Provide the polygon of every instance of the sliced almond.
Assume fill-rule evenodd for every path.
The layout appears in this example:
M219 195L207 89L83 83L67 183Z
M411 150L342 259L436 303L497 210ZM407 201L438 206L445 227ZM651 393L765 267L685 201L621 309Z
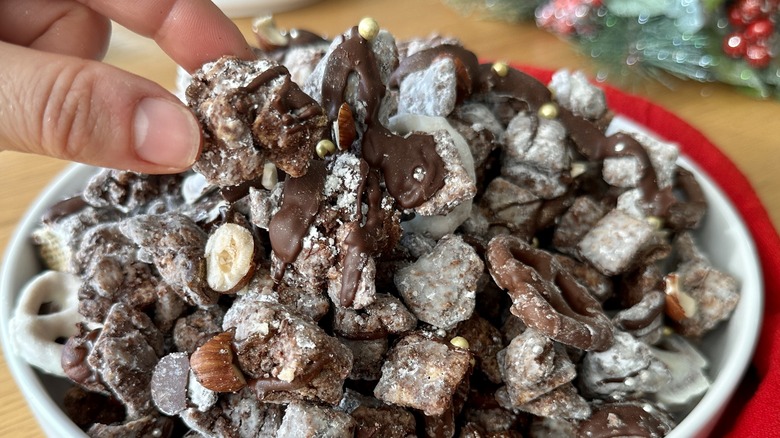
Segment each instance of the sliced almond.
M695 315L697 311L697 304L695 299L681 289L679 282L679 275L674 273L666 275L665 280L666 304L665 308L666 314L676 322L680 322Z
M339 109L337 119L334 123L334 137L337 141L337 145L340 150L347 150L357 137L356 124L354 120L352 111L349 105L345 102L341 104Z

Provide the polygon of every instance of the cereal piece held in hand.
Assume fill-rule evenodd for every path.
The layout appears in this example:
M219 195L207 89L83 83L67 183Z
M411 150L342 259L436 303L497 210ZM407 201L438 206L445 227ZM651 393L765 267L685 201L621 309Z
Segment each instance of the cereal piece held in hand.
M605 275L611 276L626 272L635 266L651 262L668 255L670 249L653 225L644 220L636 218L620 210L612 210L599 220L582 239L577 246L580 255Z
M736 279L730 275L713 267L709 261L698 248L691 233L683 233L675 241L675 247L682 261L674 272L666 276L667 313L675 322L678 332L688 337L699 337L711 330L720 322L728 318L736 307L739 300L739 285Z
M471 246L466 243L457 235L448 235L441 239L431 253L421 257L413 264L398 271L395 276L395 283L404 301L419 319L440 328L450 328L470 317L474 309L477 284L485 265Z
M196 111L205 133L203 150L193 169L204 175L209 182L221 186L231 186L262 177L265 162L270 161L289 175L296 177L306 173L316 143L323 137L327 124L327 118L323 109L294 83L285 67L266 59L243 61L233 57L224 57L219 60L205 65L194 75L186 93L188 104Z
M669 369L664 363L654 356L648 345L633 338L630 334L616 330L614 334L614 343L610 349L602 352L587 352L583 358L579 370L579 385L585 395L620 401L654 393L658 391L670 382L671 376Z
M352 353L335 338L327 335L319 326L291 312L282 305L266 301L254 294L247 294L238 299L225 315L222 328L226 331L235 330L234 344L240 369L246 374L249 386L260 400L271 402L289 402L295 400L304 400L335 404L341 399L343 382L349 373L352 365Z
M507 347L498 354L499 367L506 387L507 400L514 406L519 406L550 392L556 388L572 381L578 375L575 367L562 347L537 331L532 329L527 329L521 334L514 338Z
M93 348L88 357L88 362L100 375L102 381L127 408L127 418L132 419L139 419L153 411L151 392L151 381L153 370L159 359L163 354L163 335L154 325L151 319L145 314L126 305L119 303L112 306Z
M276 436L283 437L311 437L334 438L352 438L355 430L355 420L348 414L333 409L312 404L306 404L298 402L293 402L286 407L284 417Z
M513 301L510 311L522 319L526 325L559 342L584 350L604 351L612 344L612 326L599 304L586 288L580 284L546 251L538 249L515 237L503 235L493 238L488 245L486 256L490 273L497 285L507 290Z
M577 427L577 436L640 436L657 437L666 436L676 425L669 415L650 404L634 402L620 402L618 403L593 403L592 408L593 414L586 420L579 423Z
M144 251L149 254L164 281L177 289L184 300L191 304L206 305L216 303L217 295L208 285L206 279L206 261L203 253L207 240L207 234L189 218L179 214L172 213L159 215L140 215L122 221L122 232Z
M419 409L429 416L441 415L451 407L453 397L458 387L467 376L470 368L471 355L468 351L428 337L417 332L403 337L390 351L382 368L382 376L374 390L374 396L387 403Z

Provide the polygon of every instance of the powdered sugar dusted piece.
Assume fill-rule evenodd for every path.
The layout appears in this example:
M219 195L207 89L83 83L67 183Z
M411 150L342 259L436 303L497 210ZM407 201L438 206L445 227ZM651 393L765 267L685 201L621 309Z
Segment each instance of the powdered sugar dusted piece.
M507 347L498 354L499 369L506 385L507 400L514 406L519 406L553 390L573 380L577 373L574 365L562 348L536 330L528 329L513 339Z
M399 299L391 295L381 293L376 295L374 302L360 310L349 309L338 307L334 308L333 329L338 335L348 339L374 339L383 338L391 334L401 334L413 330L418 322L415 317Z
M370 339L359 339L355 340L340 338L340 341L352 352L353 362L348 378L354 380L362 380L377 381L381 376L381 368L384 361L385 354L388 349L388 342L387 338Z
M535 417L531 419L529 427L529 433L536 438L551 438L574 437L576 436L576 423L562 418L550 417Z
M527 189L514 183L503 177L497 177L488 184L480 202L480 207L492 229L500 228L508 230L511 234L526 238L532 236L537 230L537 217L543 201Z
M182 215L172 213L161 215L139 215L125 220L121 225L123 233L144 251L149 254L164 281L177 289L188 303L203 305L216 303L217 294L206 283L206 261L204 255L207 238L205 232L187 217Z
M403 336L390 351L382 368L382 376L374 390L374 395L383 402L419 409L429 416L437 416L442 414L452 405L452 398L456 390L466 376L470 367L471 354L467 351L425 336L418 333Z
M658 391L670 382L671 376L668 367L654 356L648 345L637 340L628 333L616 330L614 334L615 342L611 348L602 352L587 352L583 358L580 367L579 384L584 394L606 399L617 400L624 400L651 394Z
M457 97L457 74L455 62L450 57L441 57L423 70L410 73L400 82L398 114L408 113L432 116L446 117L454 109Z
M658 188L663 189L672 186L679 150L676 144L664 142L656 138L643 133L631 133L630 135L643 147L656 174ZM604 159L602 172L605 181L610 185L627 188L638 186L640 177L647 170L642 167L642 163L635 156L626 156L624 157L611 157Z
M591 120L596 120L602 117L607 111L607 106L605 96L602 89L590 83L586 75L580 71L571 72L565 69L561 69L554 73L548 86L555 96L555 99L560 105L578 115Z
M532 400L520 405L513 405L507 397L507 390L503 387L498 389L496 393L496 400L503 406L508 409L513 409L525 412L541 417L555 417L569 419L585 419L589 417L591 413L587 400L580 396L575 387L570 383L566 383Z
M218 403L205 412L193 407L180 413L180 417L187 426L204 437L234 437L245 438L276 437L284 415L284 406L275 404L264 403L258 400L247 387L238 392L222 394Z
M553 257L578 283L585 287L596 300L602 303L612 297L614 292L613 279L604 275L587 263L581 262L571 257L561 254L554 254Z
M189 381L190 369L188 353L175 352L162 357L159 362L155 365L151 380L151 394L152 400L159 411L167 415L175 415L187 408L187 385Z
M209 182L222 186L231 186L262 177L265 162L270 161L291 176L300 176L306 172L315 144L324 136L327 120L324 110L292 81L286 68L266 59L243 61L233 57L224 57L217 61L206 64L194 74L186 93L188 104L197 114L205 133L203 150L193 169L204 175Z
M474 310L477 282L484 268L484 264L471 246L464 242L462 238L456 235L448 235L441 239L431 253L419 258L415 263L398 271L395 276L395 283L404 301L420 320L441 328L450 328L459 322L468 319Z
M436 154L443 160L444 186L425 202L414 209L416 213L424 216L443 215L450 213L455 208L472 199L476 192L474 162L469 147L461 135L443 118L409 114L404 114L393 117L389 122L388 127L398 134L403 135L415 132L423 132L431 134L435 142ZM469 202L467 206L461 207L458 224L454 226L453 230L467 217L471 208ZM413 175L415 179L423 179L425 175ZM439 237L444 234L438 232Z
M650 345L655 344L661 337L663 333L665 297L664 293L659 290L650 290L635 304L617 312L613 318L616 328L627 332L636 338Z
M90 205L97 208L103 208L114 209L122 213L128 213L139 210L148 203L166 195L173 195L178 187L181 179L179 175L149 175L128 171L109 169L103 169L91 178L82 194L83 199Z
M721 322L729 317L737 305L740 295L739 283L734 277L714 267L699 249L691 233L682 233L673 243L682 261L673 273L666 275L667 314L673 318L678 332L688 337L699 337L711 330ZM676 301L676 307L682 307L682 315L670 308L669 300Z
M218 305L198 307L191 313L178 319L174 325L172 334L174 344L177 350L183 352L192 353L199 347L209 339L221 332L222 321L225 311Z
M658 259L668 254L669 248L657 231L655 227L646 221L634 217L620 210L612 210L599 220L582 239L577 246L580 255L605 275L614 275L622 273L637 265Z
M585 195L576 198L570 208L563 213L558 222L553 235L553 244L556 249L562 252L572 255L577 255L576 246L581 240L609 210L607 206L600 202L598 202L590 196Z
M128 419L138 419L152 412L151 384L152 372L159 359L163 354L163 335L153 324L150 318L143 313L122 304L115 304L110 311L98 338L87 359L90 366L98 372L103 382L119 400L126 405Z
M347 414L330 408L295 402L286 406L284 417L276 436L285 437L311 437L334 438L353 438L356 424L353 418Z
M482 167L490 154L499 145L499 141L505 129L490 109L485 104L474 102L465 102L457 106L448 119L454 128L467 140L476 168Z
M140 437L144 436L166 438L172 437L175 425L173 419L166 417L153 414L136 419L131 419L128 421L117 424L94 424L86 432L89 437L96 438L105 438L126 437L135 436Z
M359 393L353 390L347 389L342 400L339 405L338 409L350 414L356 423L356 436L361 437L411 438L416 435L416 420L413 414L401 406L388 405L373 397Z
M579 423L577 427L577 436L593 437L602 436L630 436L659 437L666 436L676 425L669 415L651 404L636 402L619 402L617 403L593 403L592 408L592 415L586 420Z
M235 330L234 343L240 368L247 376L249 385L260 400L272 402L287 402L295 400L307 400L336 404L342 395L342 385L352 366L352 353L335 338L329 336L318 326L309 321L294 314L280 304L264 301L255 294L240 297L227 312L223 322L224 331Z
M530 188L539 198L550 199L563 195L567 187L565 175L570 167L570 161L566 138L566 130L562 124L556 120L538 117L521 111L510 122L504 134L503 157L501 171L502 175L519 185Z

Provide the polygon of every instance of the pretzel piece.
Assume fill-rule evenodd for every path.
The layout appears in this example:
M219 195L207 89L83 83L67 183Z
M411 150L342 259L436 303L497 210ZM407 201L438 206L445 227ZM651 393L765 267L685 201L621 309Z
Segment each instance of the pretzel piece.
M613 340L612 325L596 299L591 296L587 289L578 283L548 252L535 248L517 237L506 235L500 235L491 240L487 248L487 260L490 273L497 285L508 291L513 301L510 311L523 320L526 325L539 331L557 341L584 350L602 351L610 347Z

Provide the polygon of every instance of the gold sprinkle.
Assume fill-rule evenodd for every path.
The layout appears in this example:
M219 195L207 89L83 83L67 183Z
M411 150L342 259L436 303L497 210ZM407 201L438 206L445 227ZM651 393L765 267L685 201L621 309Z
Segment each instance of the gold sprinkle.
M336 147L334 143L330 140L326 139L321 139L317 144L315 149L317 154L320 158L324 158L329 155L335 153Z
M660 217L654 216L647 216L646 221L656 230L660 230L663 226L663 221Z
M495 73L497 75L500 77L504 77L508 75L509 71L509 67L506 63L502 62L497 62L492 65L492 69Z
M662 330L662 334L665 336L670 336L674 334L675 332L672 328L668 326L664 326Z
M538 110L538 116L547 119L555 119L558 115L558 109L557 105L551 102L549 102L540 106Z
M370 41L374 39L378 34L380 29L378 22L374 19L370 17L365 17L359 22L358 27L358 31L361 37L365 39Z
M468 349L469 347L469 343L466 338L465 338L461 336L456 336L450 340L450 343L456 347L463 349Z

